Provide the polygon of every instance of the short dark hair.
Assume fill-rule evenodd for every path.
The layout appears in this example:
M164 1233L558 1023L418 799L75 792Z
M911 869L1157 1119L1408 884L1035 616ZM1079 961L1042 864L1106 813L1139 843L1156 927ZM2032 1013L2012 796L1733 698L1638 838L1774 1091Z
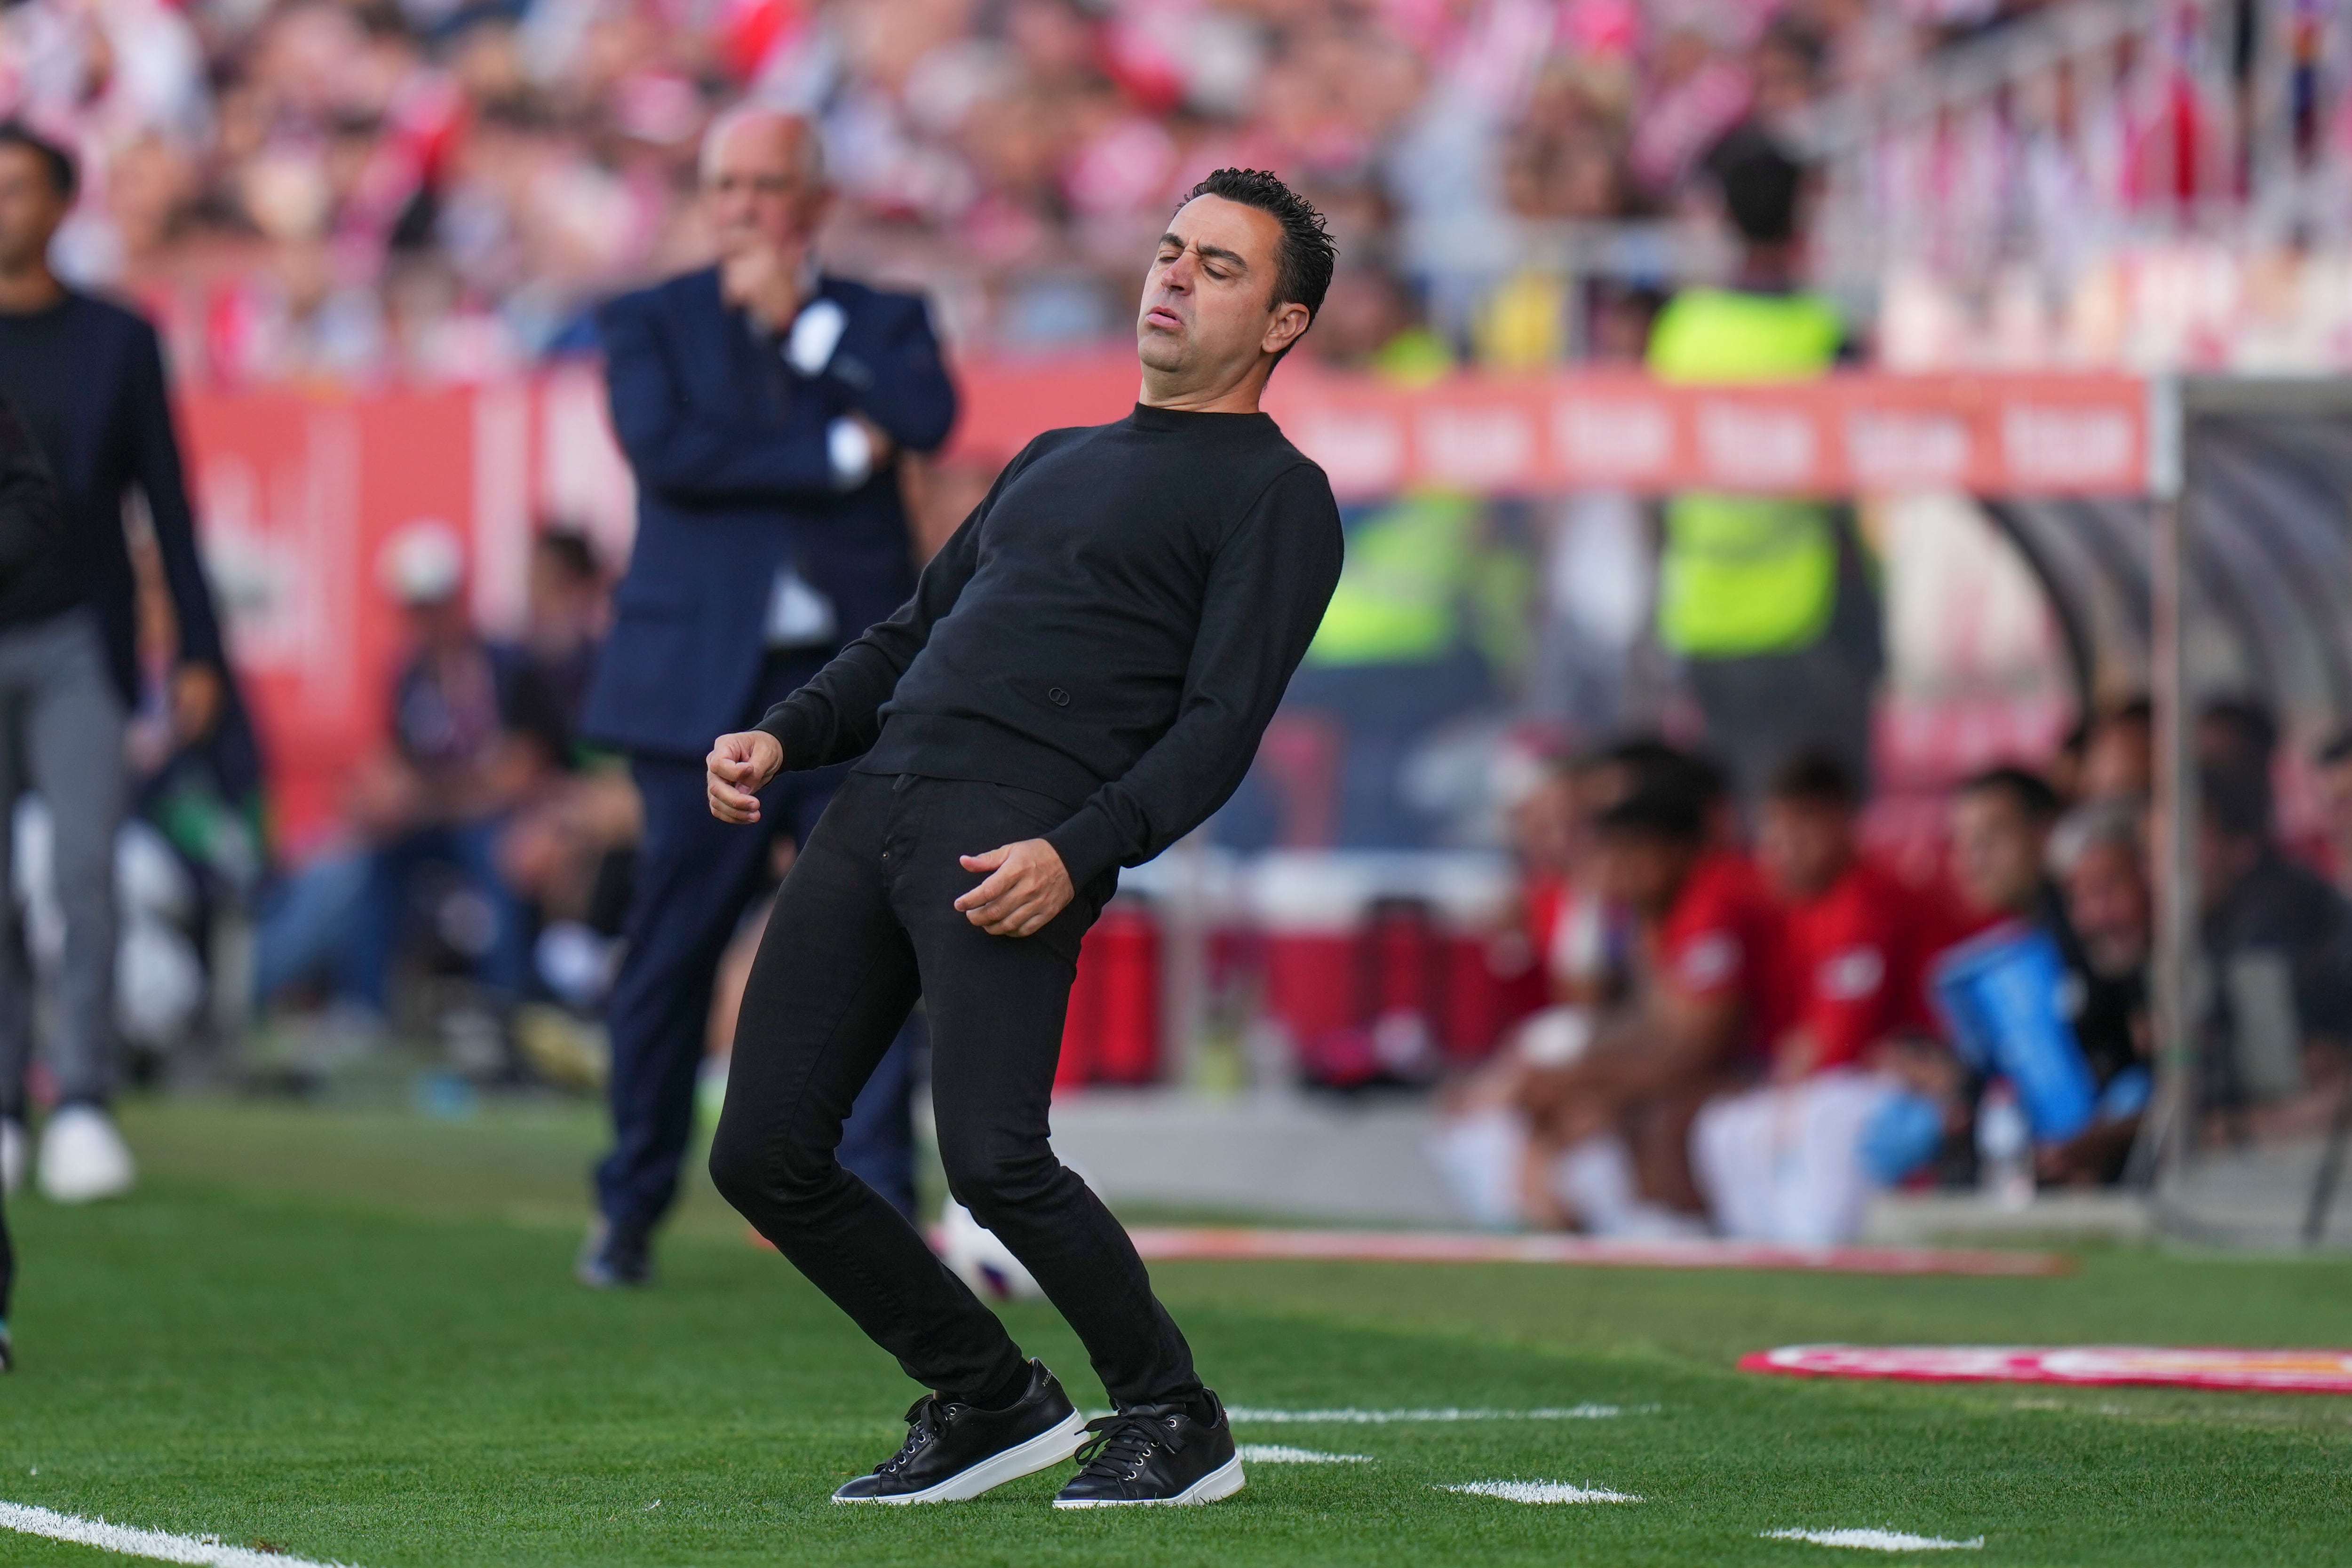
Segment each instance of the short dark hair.
M2237 762L2208 762L2199 768L2200 805L2211 824L2231 838L2265 840L2270 836L2274 814L2273 795L2265 771Z
M2278 748L2281 730L2273 710L2257 697L2242 695L2219 697L2206 704L2199 716L2200 729L2221 731L2224 745L2235 758L2266 766Z
M1593 825L1601 836L1612 838L1646 838L1689 848L1705 842L1707 831L1706 802L1685 789L1654 785L1640 788L1599 813Z
M1657 737L1645 735L1622 738L1594 754L1594 765L1622 767L1633 776L1634 791L1654 789L1681 790L1695 799L1702 811L1713 809L1728 792L1728 779L1722 768L1708 757L1682 749Z
M2003 766L1984 770L1964 780L1957 792L1962 797L1983 794L2003 796L2032 823L2040 827L2054 821L2061 813L2062 802L2052 786L2040 775L2016 766Z
M1727 132L1706 155L1703 168L1720 188L1729 219L1744 238L1754 244L1780 244L1796 238L1805 170L1774 136L1753 122L1743 122Z
M12 120L0 123L0 148L17 147L33 153L42 165L54 192L63 200L71 202L78 189L78 170L73 157L64 147L35 131L21 121Z
M1766 789L1767 799L1789 804L1822 806L1851 811L1860 801L1853 776L1839 759L1826 751L1806 750L1790 757L1774 771Z
M1218 168L1185 193L1178 207L1208 194L1264 211L1276 219L1284 232L1277 251L1273 303L1301 303L1307 309L1310 327L1327 295L1336 264L1337 247L1321 213L1272 172L1251 169ZM1290 350L1287 346L1275 357L1276 364Z

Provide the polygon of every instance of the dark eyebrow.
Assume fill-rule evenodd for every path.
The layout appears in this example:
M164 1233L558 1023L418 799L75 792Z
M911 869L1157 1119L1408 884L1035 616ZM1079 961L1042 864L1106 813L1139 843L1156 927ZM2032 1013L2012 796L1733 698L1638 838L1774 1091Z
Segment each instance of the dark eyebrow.
M1196 248L1202 260L1214 259L1227 263L1243 272L1249 270L1246 259L1238 253L1221 247L1202 245ZM1159 242L1161 247L1172 246L1181 250L1191 248L1182 238L1171 232L1163 234Z

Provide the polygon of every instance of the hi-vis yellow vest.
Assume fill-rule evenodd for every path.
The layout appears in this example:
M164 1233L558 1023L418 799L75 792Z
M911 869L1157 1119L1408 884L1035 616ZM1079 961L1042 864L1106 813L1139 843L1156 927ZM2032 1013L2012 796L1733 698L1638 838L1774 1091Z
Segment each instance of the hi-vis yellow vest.
M1350 534L1341 576L1304 661L1314 666L1435 663L1455 644L1460 632L1459 605L1471 574L1477 507L1467 497L1444 492L1409 493L1365 521Z
M1723 658L1795 651L1809 645L1825 632L1836 603L1838 545L1828 510L1818 503L1692 493L1668 502L1659 584L1658 631L1666 647L1687 657ZM1833 365L1844 333L1839 316L1824 299L1803 294L1770 295L1699 288L1680 292L1658 316L1648 350L1648 367L1662 381L1689 382L1747 382L1814 378Z

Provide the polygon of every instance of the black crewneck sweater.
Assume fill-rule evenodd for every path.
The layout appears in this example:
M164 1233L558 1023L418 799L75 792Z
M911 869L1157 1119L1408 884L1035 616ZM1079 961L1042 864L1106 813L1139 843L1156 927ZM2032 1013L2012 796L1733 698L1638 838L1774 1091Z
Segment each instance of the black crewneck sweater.
M914 598L849 645L811 682L769 712L758 727L782 742L787 769L809 768L859 757L858 771L988 781L1051 796L1071 814L1045 836L1076 883L1150 859L1210 815L1236 788L1338 583L1342 527L1326 476L1264 415L1179 413L1140 406L1112 425L1050 431L1024 449L923 573Z

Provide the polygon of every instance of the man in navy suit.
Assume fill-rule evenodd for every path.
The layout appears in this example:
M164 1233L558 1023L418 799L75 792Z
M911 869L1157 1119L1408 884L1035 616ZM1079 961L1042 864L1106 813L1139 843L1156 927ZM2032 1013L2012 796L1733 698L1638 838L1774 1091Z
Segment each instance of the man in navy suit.
M609 1006L614 1146L595 1171L599 1214L577 1272L591 1286L641 1284L650 1276L649 1235L672 1203L689 1130L715 967L769 860L764 835L739 838L709 815L702 760L712 735L740 729L817 673L844 643L894 612L914 588L913 564L893 457L939 447L952 423L956 404L922 301L820 273L811 251L829 200L815 130L799 117L753 106L720 117L704 141L703 192L719 263L612 301L600 315L614 428L640 489L637 537L582 725L587 738L627 751L645 807L645 831L623 961ZM912 1203L905 1040L858 1103L845 1150L866 1145L864 1177L905 1209ZM764 820L803 843L838 781L830 771L782 776L762 798Z

